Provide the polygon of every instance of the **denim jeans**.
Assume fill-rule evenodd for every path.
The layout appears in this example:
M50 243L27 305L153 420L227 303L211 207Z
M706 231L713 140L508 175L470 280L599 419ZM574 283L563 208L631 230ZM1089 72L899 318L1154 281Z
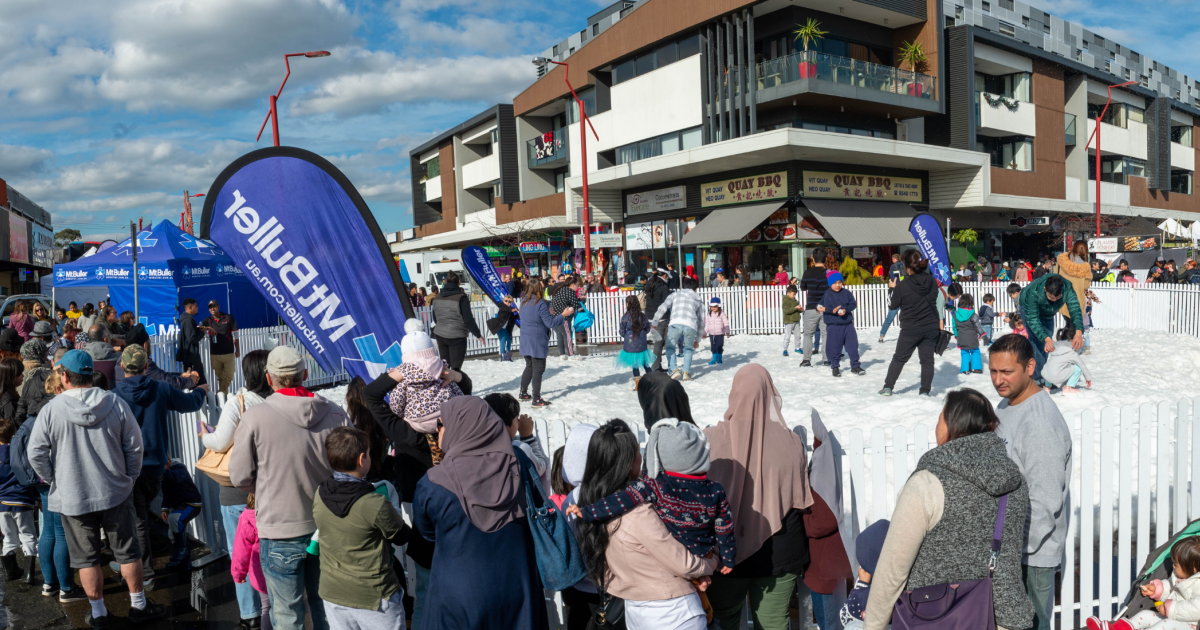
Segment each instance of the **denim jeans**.
M993 324L981 324L981 328L983 335L983 341L984 345L990 346L992 342L993 334Z
M261 602L258 594L248 581L240 584L234 584L236 598L241 619L252 619L260 616L261 610ZM239 518L247 506L243 505L221 506L222 520L228 547L231 554Z
M320 562L318 557L307 554L306 549L311 539L311 534L298 537L283 539L260 539L260 558L272 606L271 619L273 628L277 630L305 630L305 596L307 592L308 607L312 613L312 630L328 630L328 625L318 590L320 578Z
M815 619L820 630L836 630L840 625L839 608L834 606L836 601L832 594L820 594L812 591L811 596L812 605Z
M38 548L39 558L44 584L55 586L64 591L71 591L77 588L73 580L74 572L70 566L69 550L66 541L61 516L48 510L48 487L39 485L39 493L42 505L43 525Z
M1035 614L1033 630L1049 630L1051 626L1052 609L1054 602L1054 591L1056 571L1056 567L1035 567L1022 565L1022 574L1027 594L1033 605Z
M511 351L512 341L512 335L507 329L502 328L497 331L497 336L499 340L499 352L502 356Z
M1020 309L1022 321L1025 322L1026 329L1031 331L1029 339L1032 346L1035 362L1035 371L1033 375L1034 380L1040 385L1045 383L1042 375L1042 371L1048 355L1044 347L1044 339L1034 339L1029 324L1031 320L1027 318L1024 308ZM1042 327L1052 336L1056 328L1053 318L1040 320Z
M899 311L899 308L894 310L889 310L882 325L880 333L881 338L885 337L887 332Z
M690 373L697 333L695 329L681 325L671 325L668 330L668 340L667 345L668 349L673 349L682 342L683 348L683 359L682 372ZM668 366L668 372L674 373L676 367L676 357L674 352L667 352Z

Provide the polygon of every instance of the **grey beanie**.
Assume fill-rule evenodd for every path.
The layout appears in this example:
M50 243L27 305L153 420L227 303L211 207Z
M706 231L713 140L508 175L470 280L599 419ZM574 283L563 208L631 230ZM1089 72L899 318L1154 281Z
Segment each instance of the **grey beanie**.
M654 477L664 471L688 475L706 474L710 467L710 448L707 438L695 425L672 418L660 420L654 424L647 445L647 475Z

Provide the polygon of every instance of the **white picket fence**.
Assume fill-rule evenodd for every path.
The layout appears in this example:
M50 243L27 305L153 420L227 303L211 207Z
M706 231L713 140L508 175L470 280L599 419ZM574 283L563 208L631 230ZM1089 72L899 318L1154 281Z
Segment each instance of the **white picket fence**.
M1128 594L1132 579L1152 551L1200 515L1200 396L1190 399L1114 409L1088 410L1068 421L1072 426L1075 471L1072 477L1068 541L1060 569L1061 574L1053 620L1055 628L1079 628L1090 614L1111 618ZM848 548L853 550L853 538L873 522L890 517L902 487L924 453L937 445L931 427L919 423L910 429L898 425L889 430L877 426L867 435L859 429L832 432L836 466L842 476L844 517L851 528ZM535 421L542 446L550 454L565 444L567 428L563 421ZM793 430L804 439L809 453L813 449L805 427L799 426ZM645 445L645 434L638 422L639 441Z

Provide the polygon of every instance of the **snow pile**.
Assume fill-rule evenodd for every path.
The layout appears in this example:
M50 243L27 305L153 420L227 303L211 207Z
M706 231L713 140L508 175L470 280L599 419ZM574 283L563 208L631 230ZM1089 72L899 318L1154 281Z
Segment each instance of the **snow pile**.
M885 342L879 343L874 331L860 331L860 345L865 376L850 375L847 361L842 362L843 376L835 379L827 367L799 368L801 357L789 350L789 357L782 357L782 336L740 335L727 339L723 365L706 366L711 355L705 341L694 357L692 382L684 383L696 421L702 426L713 425L723 419L734 374L742 365L752 362L766 366L784 400L783 412L788 425L809 424L810 409L816 408L827 425L845 436L855 427L868 434L873 427L924 424L932 429L938 418L946 391L962 387L976 388L996 404L1000 401L986 372L987 348L983 348L985 374L965 376L959 374L959 351L952 346L940 357L935 357L934 398L918 397L920 365L915 354L905 367L892 398L879 395L899 330L893 328ZM1092 331L1092 354L1082 357L1094 375L1093 388L1076 395L1054 395L1055 401L1072 427L1084 409L1155 403L1200 395L1200 339L1151 331L1117 329ZM568 362L551 355L543 380L542 394L553 406L537 410L524 406L535 418L564 421L568 427L580 422L599 422L618 417L639 425L643 416L628 372L613 369L611 354L598 354L620 346L593 347L594 355ZM463 368L473 379L476 396L498 391L518 394L523 360L517 355L515 363L502 363L495 359L468 361ZM345 386L321 391L325 397L344 404Z

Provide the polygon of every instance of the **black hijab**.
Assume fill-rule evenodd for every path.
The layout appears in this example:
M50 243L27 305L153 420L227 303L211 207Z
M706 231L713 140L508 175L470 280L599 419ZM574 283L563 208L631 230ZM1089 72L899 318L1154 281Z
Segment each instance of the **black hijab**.
M682 384L674 380L665 372L649 372L638 383L638 395L639 403L643 410L645 427L648 432L657 421L666 418L676 418L682 422L695 424L691 413L689 399Z

